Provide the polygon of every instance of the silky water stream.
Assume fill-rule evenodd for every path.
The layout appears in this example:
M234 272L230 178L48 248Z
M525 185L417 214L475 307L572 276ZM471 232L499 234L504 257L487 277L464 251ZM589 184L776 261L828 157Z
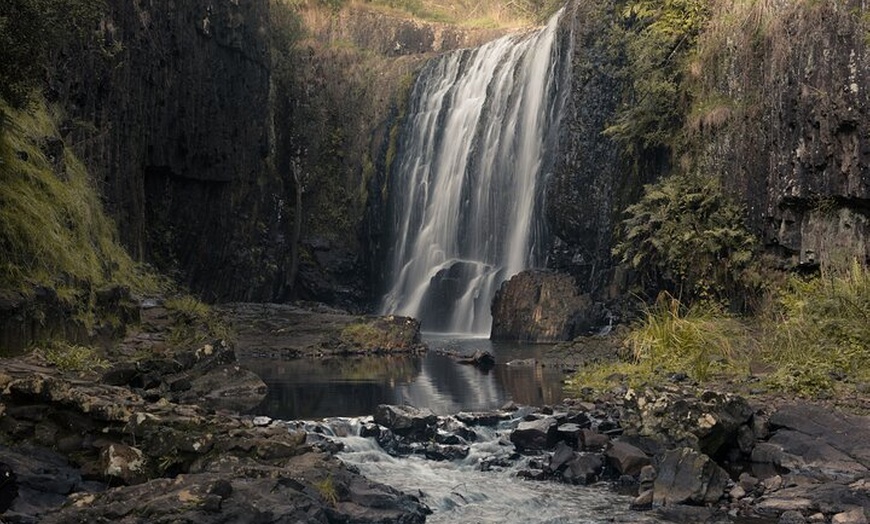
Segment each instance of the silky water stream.
M617 493L610 484L576 486L550 481L529 481L516 476L534 457L516 457L509 439L510 432L533 406L556 405L563 399L563 372L543 366L538 356L546 346L492 343L489 339L428 334L423 337L430 349L426 355L325 360L298 359L289 361L255 360L244 363L263 376L269 387L269 396L254 413L286 421L288 425L308 429L311 443L326 437L344 446L338 456L346 463L356 466L365 476L419 497L433 512L426 522L479 523L552 523L655 522L643 514L628 510L631 497ZM503 412L507 418L494 426L470 425L476 436L466 457L453 460L432 460L419 453L393 457L373 438L360 436L360 429L370 421L379 404L407 405L430 409L439 416L439 426L462 426L455 416L461 412L497 412L509 402L522 407L518 411ZM462 365L443 353L471 354L475 351L487 351L495 356L496 365L485 371L470 365Z

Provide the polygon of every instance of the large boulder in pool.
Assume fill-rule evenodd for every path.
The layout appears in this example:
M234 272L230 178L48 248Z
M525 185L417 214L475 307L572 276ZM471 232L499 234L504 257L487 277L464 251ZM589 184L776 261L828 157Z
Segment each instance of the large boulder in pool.
M492 340L540 343L572 340L576 336L587 333L595 327L606 323L603 308L592 301L588 295L578 294L574 279L570 275L544 270L528 270L520 273L503 283L493 299L492 308L493 321L491 335Z

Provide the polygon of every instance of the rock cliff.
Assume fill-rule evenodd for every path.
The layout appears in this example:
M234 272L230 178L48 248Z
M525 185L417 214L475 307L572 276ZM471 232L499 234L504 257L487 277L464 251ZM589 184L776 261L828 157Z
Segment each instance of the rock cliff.
M565 113L556 170L548 182L548 219L554 237L549 266L574 274L582 291L595 291L600 299L617 296L622 277L610 255L615 229L626 207L637 200L643 186L679 169L695 169L722 179L725 190L745 206L747 223L768 253L775 254L783 267L816 266L820 263L870 259L868 248L870 165L867 82L870 65L867 50L867 19L860 3L851 1L822 3L790 0L775 8L728 1L712 9L687 70L687 95L673 103L686 105L684 128L677 130L683 142L675 146L630 151L602 132L613 123L626 91L631 88L624 36L616 28L622 2L602 0L577 3L573 20L575 38L572 87Z
M369 194L376 196L384 175L392 120L396 115L413 69L432 52L474 44L493 36L493 31L470 31L391 16L364 7L349 6L337 11L313 3L292 9L282 2L193 1L188 3L109 1L93 40L55 53L46 96L67 110L62 137L83 159L97 182L109 214L116 220L122 241L134 256L170 273L208 301L314 299L357 308L369 298L367 245L377 236L376 228L364 229Z
M498 31L461 29L388 15L366 6L346 6L336 11L309 3L288 14L283 2L109 2L94 42L56 52L47 97L67 109L63 138L86 161L126 245L135 256L174 273L179 280L208 300L255 300L316 299L351 308L365 308L382 265L384 200L403 100L419 65L431 54L492 39ZM571 84L564 111L558 156L547 182L547 216L552 237L549 266L574 275L580 290L606 299L620 294L620 272L611 259L614 230L627 206L638 198L643 186L687 163L721 178L727 191L746 204L748 225L786 265L814 265L833 258L868 257L870 222L868 119L866 19L857 0L829 3L790 0L774 12L758 7L717 7L699 41L696 63L688 68L692 96L686 101L685 143L678 150L661 147L631 153L602 131L613 122L630 82L625 42L617 32L620 0L573 2L564 23L574 38ZM278 37L290 35L282 49Z

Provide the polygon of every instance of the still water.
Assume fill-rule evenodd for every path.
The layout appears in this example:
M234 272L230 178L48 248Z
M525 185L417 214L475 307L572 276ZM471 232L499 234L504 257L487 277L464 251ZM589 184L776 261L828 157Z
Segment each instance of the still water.
M421 408L427 407L437 414L444 415L465 411L495 409L510 401L524 405L558 404L563 398L562 383L565 377L561 371L543 366L538 358L545 347L539 345L495 343L485 338L473 338L444 335L423 335L431 350L426 355L407 355L284 360L258 359L245 360L244 364L263 378L269 388L268 397L252 412L284 420L371 415L379 404L408 404ZM460 364L442 352L447 351L469 355L479 350L491 352L496 358L495 368L485 372L473 366Z

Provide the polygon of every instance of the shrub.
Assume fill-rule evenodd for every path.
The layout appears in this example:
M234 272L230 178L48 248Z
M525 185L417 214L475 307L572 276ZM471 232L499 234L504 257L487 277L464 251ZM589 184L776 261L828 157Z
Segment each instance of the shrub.
M48 345L44 352L44 356L47 361L63 371L92 371L109 368L108 362L99 356L97 352L91 347L71 344L60 342L56 342Z
M669 290L689 302L700 299L726 303L731 299L741 299L754 284L753 255L756 241L743 225L742 210L725 196L716 180L693 174L675 174L655 184L646 186L641 200L626 210L628 216L622 223L621 239L614 248L614 254L640 274L644 284L651 288Z
M682 128L685 117L685 108L690 106L684 84L687 60L694 48L700 33L709 18L709 2L702 0L628 0L622 4L620 32L626 55L628 88L623 96L622 104L613 123L604 131L624 146L629 153L661 147L673 147Z

